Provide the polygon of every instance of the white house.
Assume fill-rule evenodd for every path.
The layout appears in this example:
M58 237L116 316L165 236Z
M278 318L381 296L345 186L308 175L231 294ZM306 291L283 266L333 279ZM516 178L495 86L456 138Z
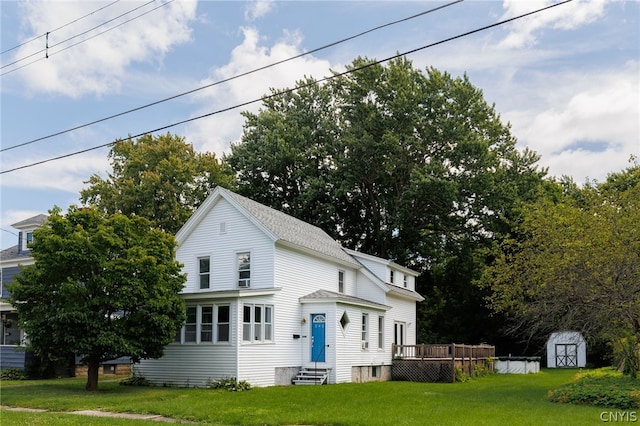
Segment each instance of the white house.
M390 379L392 344L416 344L416 302L424 300L415 290L415 279L418 273L388 260L345 249L321 229L218 186L178 233L177 260L181 262L188 277L183 292L187 307L187 323L177 334L175 342L168 345L162 358L142 361L134 367L134 372L154 383L179 386L202 386L213 380L233 377L256 386L291 384L298 375L299 382L314 382L304 380L305 369L320 371L319 381L334 383Z
M551 334L547 341L547 368L568 368L585 367L586 363L586 342L582 334L576 331L558 331Z

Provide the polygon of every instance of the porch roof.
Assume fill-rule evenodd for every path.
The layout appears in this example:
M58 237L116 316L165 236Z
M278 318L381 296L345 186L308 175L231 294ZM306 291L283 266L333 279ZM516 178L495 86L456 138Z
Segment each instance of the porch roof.
M318 290L314 292L302 297L299 299L301 303L318 303L327 302L342 303L351 305L362 306L385 311L391 309L391 306L386 305L353 296L326 290Z

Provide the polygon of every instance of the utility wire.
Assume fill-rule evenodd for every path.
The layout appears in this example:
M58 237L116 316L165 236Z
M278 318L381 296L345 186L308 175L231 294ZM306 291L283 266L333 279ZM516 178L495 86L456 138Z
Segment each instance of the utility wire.
M502 25L529 16L536 14L573 1L574 0L566 0L542 8L482 27L448 38L379 60L339 73L334 73L333 75L316 80L288 89L218 110L170 124L132 136L78 151L13 168L8 170L0 171L0 174L3 174L31 167L53 161L73 156L113 145L123 140L131 140L145 135L154 133L180 125L249 105L258 102L280 96L297 91L297 90L363 70L364 69L427 49L442 44Z
M84 35L96 29L150 4L157 0L152 0L129 11L102 23L90 29L47 47L8 64L2 66L1 69L14 65L38 54L45 52L45 56L18 67L16 67L8 71L3 72L0 76L3 76L23 68L32 64L48 58L68 49L83 43L141 17L162 7L163 7L175 0L170 0L152 9L118 24L92 36L84 39L71 45L54 52L48 53L50 49L60 45L80 36Z
M370 29L337 41L276 62L238 74L234 76L172 96L144 105L99 119L32 140L12 146L0 149L1 152L17 148L47 139L112 119L153 106L172 100L227 82L297 59L354 39L383 28L413 19L428 14L452 5L462 2L464 0L457 0L450 3L404 18L385 24Z
M115 1L89 13L52 30L21 43L13 47L0 52L0 55L4 54L23 46L29 43L51 34L54 32L73 24L100 11L109 7L119 2L121 0L115 0Z

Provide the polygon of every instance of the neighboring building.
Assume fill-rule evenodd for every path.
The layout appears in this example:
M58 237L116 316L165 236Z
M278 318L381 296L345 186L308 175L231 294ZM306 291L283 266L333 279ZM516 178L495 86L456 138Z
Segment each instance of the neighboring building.
M558 331L551 334L546 344L547 350L547 368L578 368L585 367L586 363L586 342L582 334L576 331Z
M415 290L415 279L419 273L388 260L346 249L319 228L224 189L217 187L177 234L178 247L176 256L188 278L183 293L187 308L187 323L177 334L175 342L168 345L162 358L142 361L134 366L135 373L154 383L175 386L202 386L213 380L232 377L259 386L322 382L333 383L391 379L392 343L409 345L416 344L416 303L424 299Z
M6 285L12 282L14 275L18 273L21 265L29 265L34 263L29 251L29 245L33 238L33 231L41 226L48 216L41 214L11 225L18 230L18 244L5 250L0 251L0 369L9 367L24 368L25 363L24 332L18 327L18 317L12 305L6 302L10 295Z

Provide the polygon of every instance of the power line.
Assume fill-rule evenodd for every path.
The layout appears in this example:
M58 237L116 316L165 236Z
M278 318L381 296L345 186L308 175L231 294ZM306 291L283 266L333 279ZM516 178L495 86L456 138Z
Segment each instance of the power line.
M234 76L206 85L166 98L141 106L86 123L48 135L9 147L0 149L1 152L17 148L47 139L112 119L153 106L218 85L279 65L317 52L354 39L383 28L407 21L442 9L464 1L462 0L457 0L450 3L434 8L385 24L370 29L337 41L276 62L238 74Z
M51 34L54 32L73 24L79 21L113 5L119 2L121 0L116 0L111 3L104 6L89 13L65 24L52 30L21 43L13 47L0 52L0 55L4 54L16 49L41 38Z
M66 158L113 145L122 140L128 140L154 133L187 123L222 113L268 99L280 96L320 83L324 82L380 64L400 57L405 56L442 44L502 25L529 16L536 14L573 1L574 0L566 0L542 8L482 27L426 45L388 57L384 59L370 62L370 63L316 80L285 90L218 110L195 117L177 122L122 139L78 151L13 168L8 170L0 171L0 175L61 159Z
M81 33L77 34L62 41L47 47L8 64L2 66L0 69L3 69L37 55L41 53L45 52L45 56L18 67L16 67L8 71L3 72L0 76L6 75L48 58L92 39L128 23L156 10L174 1L175 0L169 0L162 4L150 10L120 23L101 32L54 52L49 53L49 49L56 47L73 39L86 34L96 29L150 4L157 0L150 0L150 1L129 11L109 20Z

